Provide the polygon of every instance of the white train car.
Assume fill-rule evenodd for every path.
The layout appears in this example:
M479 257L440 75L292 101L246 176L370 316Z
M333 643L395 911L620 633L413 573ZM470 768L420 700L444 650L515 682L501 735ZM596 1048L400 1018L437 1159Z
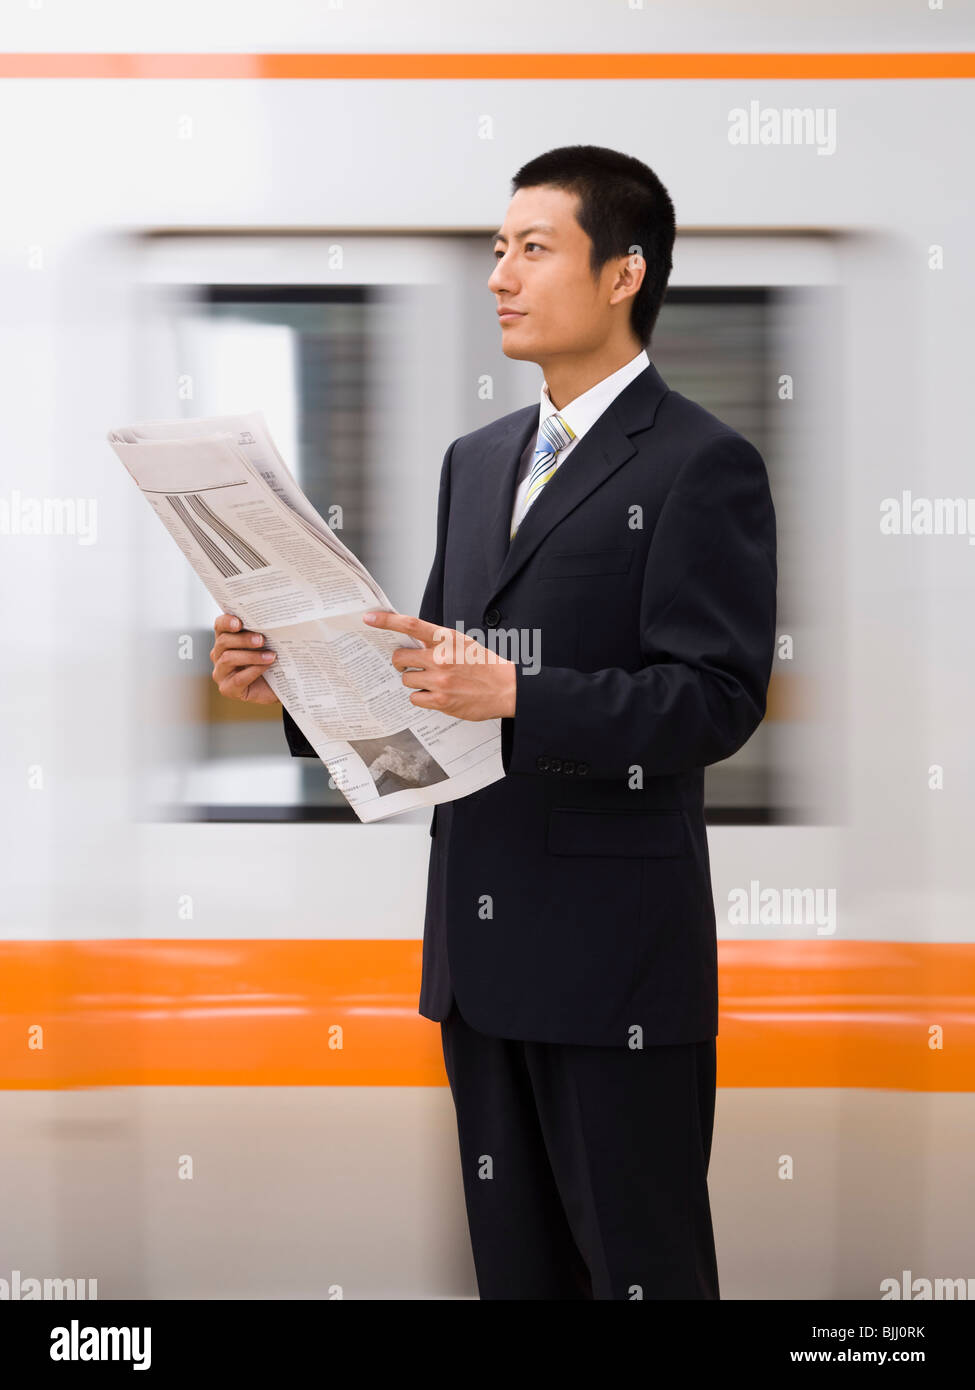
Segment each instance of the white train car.
M4 909L0 937L0 1186L0 1277L96 1279L98 1298L475 1298L453 1113L436 1027L416 1014L430 813L360 825L320 764L289 758L279 713L223 701L209 677L214 605L104 442L108 428L135 419L261 410L302 485L403 611L415 613L433 554L438 468L452 439L536 398L539 370L503 357L487 281L512 174L527 158L559 144L608 144L649 162L675 198L679 229L672 285L649 353L664 378L752 438L768 463L780 535L779 642L766 720L740 754L708 770L708 822L721 969L718 1095L710 1185L723 1298L881 1299L888 1279L975 1280L970 1187L975 1076L971 609L975 535L970 439L973 205L963 196L972 112L970 41L957 12L853 2L834 20L815 7L620 4L605 15L580 2L451 7L248 5L135 9L96 0L76 14L27 5L11 16L0 67L5 213L0 350L6 394L2 496Z

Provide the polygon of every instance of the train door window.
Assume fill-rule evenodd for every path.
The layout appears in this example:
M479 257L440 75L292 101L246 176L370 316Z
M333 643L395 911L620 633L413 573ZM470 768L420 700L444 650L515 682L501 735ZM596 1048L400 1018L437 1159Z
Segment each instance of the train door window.
M536 399L541 379L535 364L509 361L500 351L488 280L492 267L490 230L459 234L346 234L162 236L146 238L140 330L143 353L136 418L264 411L279 448L318 511L339 523L343 539L370 568L395 604L415 613L434 551L437 486L441 460L450 441ZM827 688L799 701L826 656L821 645L841 586L835 546L829 568L808 547L810 516L842 515L838 451L831 449L839 388L828 347L834 328L835 249L830 238L685 232L679 236L671 282L649 354L670 386L704 405L753 441L766 459L776 508L779 552L778 632L790 638L791 651L777 652L766 719L741 751L706 771L706 807L711 822L762 823L807 819L823 800L832 716ZM158 674L166 712L148 770L157 814L191 820L356 819L318 761L289 757L278 710L221 698L209 675L214 603L167 536L144 531L154 561L145 581L158 626L194 634L190 667Z

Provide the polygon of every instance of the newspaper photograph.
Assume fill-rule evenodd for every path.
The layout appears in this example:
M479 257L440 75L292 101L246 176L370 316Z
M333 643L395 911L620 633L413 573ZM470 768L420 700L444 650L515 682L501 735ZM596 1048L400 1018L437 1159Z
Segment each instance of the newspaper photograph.
M111 429L108 442L223 612L239 616L245 628L265 634L265 647L278 658L263 675L363 823L465 796L503 777L500 720L468 721L416 706L390 658L397 648L423 645L405 634L368 628L360 615L374 609L397 611L375 580L308 501L273 443L262 413L142 423Z

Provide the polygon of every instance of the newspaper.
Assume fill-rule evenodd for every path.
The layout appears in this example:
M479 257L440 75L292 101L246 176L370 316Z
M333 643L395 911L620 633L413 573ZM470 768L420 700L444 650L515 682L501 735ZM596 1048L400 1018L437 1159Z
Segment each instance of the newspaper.
M245 628L265 634L264 648L278 654L264 676L363 823L372 822L416 808L461 798L503 777L500 720L468 721L414 705L391 658L394 649L424 645L404 634L369 628L360 615L371 610L398 611L360 561L342 542L305 497L274 444L261 411L244 415L174 420L153 420L110 430L109 443L223 612L239 616Z

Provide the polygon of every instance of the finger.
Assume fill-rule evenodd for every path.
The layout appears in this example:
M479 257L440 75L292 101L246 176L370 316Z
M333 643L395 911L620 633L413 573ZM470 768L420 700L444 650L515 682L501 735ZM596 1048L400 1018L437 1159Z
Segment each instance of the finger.
M441 709L446 697L439 692L425 691L412 692L409 698L411 703L421 708L434 709Z
M443 627L434 627L429 647L434 664L442 664L455 661L466 662L466 650L472 643L473 639L453 628Z
M244 668L224 680L219 687L221 693L227 696L241 698L243 693L249 686L263 675L262 669L258 666Z
M398 625L403 621L403 615L385 610L369 610L361 615L363 622L369 626L400 631L403 629Z
M218 685L241 669L255 669L259 671L273 664L276 654L242 650L233 650L225 653L214 663L213 678Z
M370 610L370 612L362 615L365 622L368 617L372 620L368 625L404 633L428 644L435 640L435 634L440 630L433 624L414 616L379 610Z
M413 666L427 669L434 661L434 654L431 649L423 647L411 647L409 648L398 648L392 653L391 664L399 671L403 671L407 668Z
M261 647L265 640L263 635L246 629L241 632L231 633L223 632L218 635L210 654L211 660L215 660L222 654L232 650L242 650L249 647Z
M234 615L228 614L219 614L214 623L214 629L217 633L222 632L239 631L242 627L242 623L240 618Z
M403 685L411 689L430 691L436 690L441 683L437 676L428 672L420 671L418 672L408 672L403 675L402 680Z
M432 669L457 662L464 665L466 661L465 652L471 641L464 635L451 630L437 629L444 633L443 640L421 647L399 648L392 655L392 664L401 671L411 666L417 666L423 669Z

